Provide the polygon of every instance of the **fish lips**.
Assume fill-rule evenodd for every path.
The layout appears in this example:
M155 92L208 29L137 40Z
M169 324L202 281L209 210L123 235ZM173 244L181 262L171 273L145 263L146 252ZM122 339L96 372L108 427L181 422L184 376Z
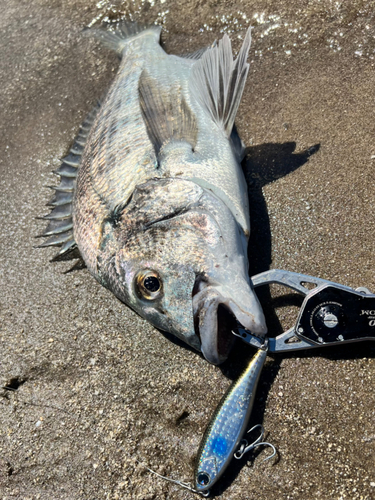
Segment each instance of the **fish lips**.
M228 357L235 340L232 330L237 327L239 322L246 329L259 336L263 336L267 333L267 329L263 312L254 292L250 289L249 297L250 301L249 307L244 310L230 294L223 294L222 291L215 287L207 287L196 294L193 298L193 306L195 330L201 341L201 350L206 360L213 364L217 365L223 363Z

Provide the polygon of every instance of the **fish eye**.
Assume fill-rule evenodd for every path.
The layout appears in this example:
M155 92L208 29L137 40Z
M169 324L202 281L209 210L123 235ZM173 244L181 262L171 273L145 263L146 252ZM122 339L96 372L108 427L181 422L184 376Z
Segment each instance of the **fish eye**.
M210 482L210 478L209 474L204 471L199 471L197 477L197 482L199 485L200 486L207 486Z
M146 271L142 271L137 275L136 280L136 286L138 294L143 298L150 300L152 300L160 296L162 289L162 282L157 272L150 270Z
M143 284L144 286L148 291L153 292L157 292L160 288L160 282L158 278L154 276L148 276L144 279Z

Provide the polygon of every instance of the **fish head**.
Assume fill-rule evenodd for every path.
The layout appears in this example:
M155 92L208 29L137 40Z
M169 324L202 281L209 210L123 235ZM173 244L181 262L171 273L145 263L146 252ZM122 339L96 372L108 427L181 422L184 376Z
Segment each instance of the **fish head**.
M100 257L102 282L119 298L159 329L173 334L194 348L201 351L207 360L215 364L223 362L227 357L234 340L231 330L237 322L257 335L267 332L261 307L252 289L247 273L247 258L234 218L223 219L223 209L218 201L193 182L181 179L153 179L138 187L129 202L121 210L115 227L109 223L103 232L103 251ZM234 228L225 229L229 221Z

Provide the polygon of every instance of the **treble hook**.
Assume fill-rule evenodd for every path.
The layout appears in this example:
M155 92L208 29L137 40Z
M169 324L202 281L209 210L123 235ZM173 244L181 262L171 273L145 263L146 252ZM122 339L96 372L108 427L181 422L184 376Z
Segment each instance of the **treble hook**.
M236 459L241 459L244 454L260 446L268 446L272 448L273 452L272 454L263 460L264 461L270 460L275 456L277 452L275 446L270 443L263 441L264 433L264 429L261 424L257 424L251 428L248 432L249 433L257 428L261 428L261 434L253 443L249 444L246 439L242 440L238 451L233 454Z

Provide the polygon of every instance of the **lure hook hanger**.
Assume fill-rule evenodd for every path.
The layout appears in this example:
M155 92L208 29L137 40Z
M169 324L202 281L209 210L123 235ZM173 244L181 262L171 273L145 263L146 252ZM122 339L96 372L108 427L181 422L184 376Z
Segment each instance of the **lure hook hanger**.
M276 448L271 443L263 441L264 435L264 429L261 424L257 424L251 428L248 432L249 433L258 428L260 428L261 432L260 436L252 443L250 445L247 440L243 439L240 444L240 448L234 454L235 459L242 459L243 455L252 450L260 446L268 446L272 448L273 452L271 455L264 459L265 462L273 458L276 454Z

